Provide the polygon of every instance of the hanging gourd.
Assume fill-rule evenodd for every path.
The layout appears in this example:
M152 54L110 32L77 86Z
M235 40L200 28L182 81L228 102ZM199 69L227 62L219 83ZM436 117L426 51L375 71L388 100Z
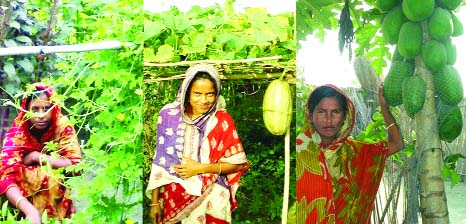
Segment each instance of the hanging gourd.
M292 101L291 90L288 82L281 77L280 79L274 80L269 84L265 92L263 102L263 117L266 128L274 135L284 135L290 126L291 122L292 114Z

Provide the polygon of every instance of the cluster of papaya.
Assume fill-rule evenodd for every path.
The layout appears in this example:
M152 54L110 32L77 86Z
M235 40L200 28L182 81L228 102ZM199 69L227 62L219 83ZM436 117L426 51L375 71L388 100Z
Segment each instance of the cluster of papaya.
M377 0L376 4L379 10L386 14L383 20L381 29L384 39L390 44L395 46L395 51L392 58L391 66L384 82L384 95L389 105L394 106L403 105L407 114L412 118L422 109L426 95L426 83L417 73L415 62L415 58L420 56L424 65L428 68L434 77L439 133L440 139L449 142L457 138L461 132L463 123L461 111L457 105L463 100L463 88L460 76L454 65L456 61L456 48L450 39L463 34L463 28L459 19L455 16L454 11L460 4L462 0Z

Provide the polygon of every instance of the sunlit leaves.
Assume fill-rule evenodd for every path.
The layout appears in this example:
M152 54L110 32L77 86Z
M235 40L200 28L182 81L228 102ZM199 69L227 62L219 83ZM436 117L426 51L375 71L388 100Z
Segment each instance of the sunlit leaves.
M174 54L174 50L172 46L167 44L160 46L157 50L157 54L153 57L154 61L159 62L167 62L171 60L173 58ZM146 58L146 55L144 55L144 59L149 59L150 58ZM146 60L148 61L150 60Z
M157 21L144 20L144 29L143 33L144 35L143 39L144 41L150 38L157 38L165 28L165 27L161 22Z
M215 6L202 8L197 6L193 7L187 12L180 12L177 8L173 7L168 11L146 15L146 21L150 22L144 29L153 28L145 34L145 48L151 48L153 53L149 50L144 50L149 54L145 57L148 61L165 62L174 62L182 60L223 59L237 59L281 55L285 57L295 50L293 29L294 25L291 13L278 15L269 15L264 8L248 8L244 14L238 13L231 13L227 6L223 7ZM171 58L167 57L173 52L167 47L161 47L166 44L172 46L174 56Z

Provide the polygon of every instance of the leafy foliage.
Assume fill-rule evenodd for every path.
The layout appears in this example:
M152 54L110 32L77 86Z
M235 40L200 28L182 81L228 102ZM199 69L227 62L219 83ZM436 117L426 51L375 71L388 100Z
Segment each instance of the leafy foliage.
M284 61L294 60L296 46L293 31L294 23L293 16L289 13L278 15L271 15L263 8L247 8L244 14L233 12L233 1L227 1L224 7L218 5L202 8L196 5L186 12L181 12L178 8L174 7L167 11L157 13L147 14L144 24L144 61L158 63L188 61L207 59L216 60L244 59L271 56L282 56ZM158 67L150 73L159 76L179 68L162 68ZM268 61L268 63L276 65L277 61ZM150 69L146 66L145 70Z
M24 22L35 28L30 32L38 37L43 25L51 17L57 18L51 29L45 29L53 34L45 43L53 44L62 43L71 44L115 40L123 42L134 42L135 46L120 50L108 50L95 52L45 55L56 60L44 60L45 64L56 69L48 76L43 76L33 80L28 78L30 74L23 72L23 67L14 65L14 69L18 78L17 89L5 88L9 95L12 96L30 82L41 81L55 87L60 96L56 99L75 127L83 147L83 163L70 169L82 170L82 175L68 179L63 183L73 189L73 196L78 212L70 219L62 223L103 223L140 222L142 211L142 194L141 173L142 155L139 150L142 144L140 134L142 130L141 121L142 89L142 26L143 22L142 9L142 1L115 1L111 0L102 2L86 1L64 1L61 6L54 3L35 0L22 5L27 10L21 11L26 17L40 22ZM13 62L20 57L14 56L1 61ZM38 75L38 69L34 66L33 73ZM56 14L49 14L56 6ZM59 222L49 218L48 223ZM18 99L10 99L18 105ZM5 28L0 31L13 32ZM36 56L28 56L34 60ZM39 45L45 42L33 43ZM15 213L13 208L9 213Z
M448 179L449 178L451 182L451 189L461 181L461 177L457 172L456 168L456 164L459 159L466 159L466 155L465 157L464 155L459 153L454 153L456 154L451 154L446 156L443 160L444 163L442 169L442 175L444 179Z

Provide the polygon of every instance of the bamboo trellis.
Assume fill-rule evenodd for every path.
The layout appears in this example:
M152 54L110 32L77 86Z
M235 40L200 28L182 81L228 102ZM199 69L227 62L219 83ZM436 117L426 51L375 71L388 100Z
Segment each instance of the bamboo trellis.
M284 61L279 61L283 56L269 56L271 57L254 58L230 60L206 60L186 61L170 63L162 63L144 62L144 75L145 77L144 82L148 84L163 81L179 79L183 79L185 77L184 72L190 65L202 63L214 64L221 75L221 79L235 80L256 79L274 79L279 77L286 73L288 82L295 84L295 80L296 64L294 60Z

